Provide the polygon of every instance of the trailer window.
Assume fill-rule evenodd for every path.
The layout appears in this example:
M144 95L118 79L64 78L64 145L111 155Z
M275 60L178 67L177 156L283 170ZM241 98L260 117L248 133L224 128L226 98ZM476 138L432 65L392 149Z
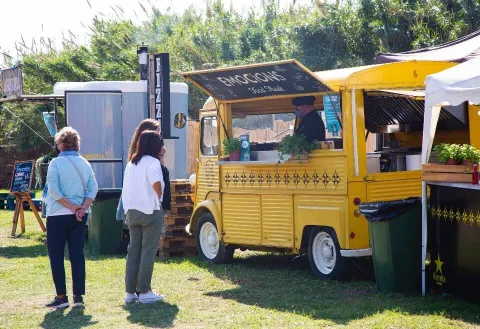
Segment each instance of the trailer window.
M218 139L217 122L216 117L206 117L202 119L201 129L201 151L203 155L215 156L218 155Z

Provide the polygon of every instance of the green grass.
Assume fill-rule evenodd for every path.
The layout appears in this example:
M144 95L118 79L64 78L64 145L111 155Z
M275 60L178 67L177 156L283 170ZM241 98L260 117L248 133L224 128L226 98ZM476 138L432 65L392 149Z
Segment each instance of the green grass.
M87 290L85 310L68 309L64 311L50 311L42 306L54 296L54 289L43 235L30 212L26 212L27 232L16 239L10 238L12 212L0 211L0 328L138 328L142 327L159 328L396 328L480 328L480 306L441 296L430 297L377 294L375 286L372 282L328 282L313 279L307 261L304 257L292 262L292 256L257 253L240 253L231 265L214 266L194 259L175 259L156 262L152 284L153 288L166 296L166 302L152 305L123 306L124 288L124 255L113 257L91 257L86 251L87 263ZM67 278L71 274L67 262ZM67 289L71 292L71 280Z

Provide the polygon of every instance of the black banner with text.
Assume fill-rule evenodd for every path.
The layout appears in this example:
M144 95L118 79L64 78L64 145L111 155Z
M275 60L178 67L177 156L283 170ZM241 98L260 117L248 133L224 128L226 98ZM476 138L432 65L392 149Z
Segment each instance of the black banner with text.
M184 77L193 81L210 93L214 97L220 100L232 101L236 100L249 99L271 96L309 94L321 92L327 92L331 90L318 79L309 71L301 66L295 61L268 63L261 65L243 66L209 71L185 73Z

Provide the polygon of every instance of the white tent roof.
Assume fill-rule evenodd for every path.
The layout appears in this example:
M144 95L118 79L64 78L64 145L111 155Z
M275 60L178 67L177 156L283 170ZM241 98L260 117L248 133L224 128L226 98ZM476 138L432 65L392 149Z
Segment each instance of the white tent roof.
M443 102L448 102L450 105L455 106L467 101L477 104L480 103L480 57L473 59L436 74L431 75L426 78L425 106L427 111L433 106L441 104Z

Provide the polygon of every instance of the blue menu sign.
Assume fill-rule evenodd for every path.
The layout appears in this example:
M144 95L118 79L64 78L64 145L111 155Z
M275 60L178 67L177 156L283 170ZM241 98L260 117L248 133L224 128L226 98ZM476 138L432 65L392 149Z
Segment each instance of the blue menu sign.
M21 162L16 162L14 165L13 175L10 190L10 192L15 193L25 193L29 191L31 187L33 170L34 168L34 161L23 161Z
M341 113L340 96L337 94L327 94L323 96L324 110L326 122L327 130L335 136L337 136L341 128L340 121L339 123L338 117Z

